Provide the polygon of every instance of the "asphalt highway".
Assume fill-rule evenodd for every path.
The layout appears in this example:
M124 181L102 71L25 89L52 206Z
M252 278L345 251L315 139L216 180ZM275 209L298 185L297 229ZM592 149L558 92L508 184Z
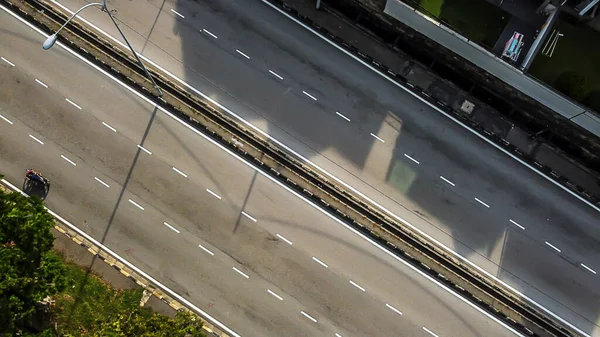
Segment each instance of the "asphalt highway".
M513 159L502 153L306 30L260 1L138 1L108 3L118 9L118 17L134 48L175 76L207 96L416 227L563 318L590 334L598 328L600 309L600 270L599 213ZM119 35L102 12L91 10L82 16L113 37ZM84 3L78 0L63 0L63 4L74 10Z
M47 52L40 51L43 37L1 10L0 55L0 170L11 184L21 186L25 168L34 168L53 181L46 202L47 206L240 334L244 336L509 336L514 333L356 234L173 118L163 113L58 46Z

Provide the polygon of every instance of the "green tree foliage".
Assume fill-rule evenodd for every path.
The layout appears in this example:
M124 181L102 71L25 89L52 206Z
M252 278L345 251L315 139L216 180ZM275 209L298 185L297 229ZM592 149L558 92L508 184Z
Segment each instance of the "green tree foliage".
M54 237L50 230L54 225L54 218L47 213L40 200L36 198L28 198L18 193L6 193L0 189L0 323L0 334L12 334L24 328L28 323L38 301L62 291L66 286L66 280L64 276L64 266L61 258L52 251Z
M205 336L202 331L202 322L189 313L183 312L178 312L174 318L154 313L142 308L136 308L132 313L121 313L118 318L110 322L104 324L92 335L95 337L134 337L138 336L157 337L200 337Z

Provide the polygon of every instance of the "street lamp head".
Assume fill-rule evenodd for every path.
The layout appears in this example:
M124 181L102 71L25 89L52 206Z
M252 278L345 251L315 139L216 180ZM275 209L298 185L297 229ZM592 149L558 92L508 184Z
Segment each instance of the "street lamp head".
M57 34L53 34L48 37L43 44L43 49L46 50L50 49L53 46L57 39Z

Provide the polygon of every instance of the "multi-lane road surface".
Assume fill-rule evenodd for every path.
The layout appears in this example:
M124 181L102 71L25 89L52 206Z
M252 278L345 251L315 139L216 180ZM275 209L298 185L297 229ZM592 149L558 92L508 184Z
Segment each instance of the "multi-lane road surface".
M491 146L374 72L259 0L187 1L137 1L112 3L118 10L118 17L136 49L148 59L188 85L189 90L206 96L345 183L412 225L589 334L597 331L600 311L600 241L599 212ZM83 14L84 18L109 35L119 36L103 13L92 10ZM79 0L61 0L60 4L73 10L85 3Z
M510 336L514 334L469 304L420 274L302 199L256 171L249 165L211 142L189 127L145 101L116 82L58 46L50 52L41 52L42 36L1 10L0 57L0 170L12 184L21 185L25 167L39 170L53 182L46 202L47 206L243 336Z

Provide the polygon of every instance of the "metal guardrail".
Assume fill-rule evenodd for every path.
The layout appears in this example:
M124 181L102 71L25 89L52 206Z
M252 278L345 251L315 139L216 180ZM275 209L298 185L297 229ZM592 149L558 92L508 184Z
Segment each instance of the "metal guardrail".
M379 243L424 273L449 287L501 321L526 335L535 336L576 336L577 334L537 310L514 294L474 270L439 247L429 242L402 224L384 214L380 210L325 178L302 161L252 132L209 103L187 92L154 69L149 69L158 84L164 90L164 96L160 99L153 94L152 87L133 58L119 47L112 44L77 22L72 22L59 38L62 42L81 52L82 56L93 62L129 85L136 88L149 99L177 116L222 145L227 147L291 189L296 191ZM15 0L12 5L6 0L0 0L33 24L46 31L55 30L68 16L41 0Z

